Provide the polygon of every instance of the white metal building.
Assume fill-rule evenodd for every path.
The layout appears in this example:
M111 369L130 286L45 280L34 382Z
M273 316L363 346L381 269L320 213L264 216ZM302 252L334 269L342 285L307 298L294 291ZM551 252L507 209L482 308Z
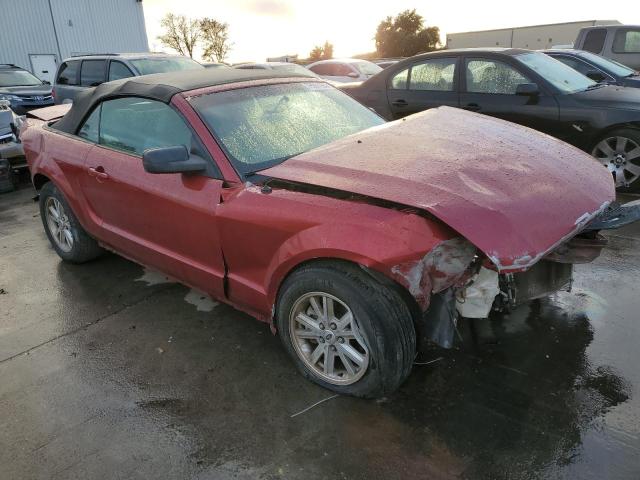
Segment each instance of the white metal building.
M142 0L1 0L2 8L0 27L0 63L11 63L27 69L43 80L53 81L57 65L64 59L73 55L95 53L148 52L148 44L142 4Z
M535 50L549 48L559 45L573 45L581 28L590 26L620 24L617 20L590 20L582 21L521 27L447 34L447 45L449 49L461 48L488 47L505 47L522 48Z

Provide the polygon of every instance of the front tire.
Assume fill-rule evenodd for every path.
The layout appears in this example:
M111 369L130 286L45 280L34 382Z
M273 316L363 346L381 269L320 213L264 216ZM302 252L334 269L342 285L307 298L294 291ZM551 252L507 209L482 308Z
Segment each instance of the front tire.
M635 191L640 190L640 130L629 128L625 128L612 131L600 138L594 146L591 153L597 159L611 172L615 180L616 188L621 189L631 189Z
M50 242L55 251L63 260L73 263L83 263L95 259L103 253L103 249L98 244L81 226L65 198L56 186L51 182L47 182L41 190L39 198L40 213L45 231Z
M276 325L285 348L302 374L308 379L337 393L369 398L380 397L397 389L410 373L416 350L416 335L410 310L398 293L377 281L357 266L340 262L320 262L302 267L291 274L281 287L276 309Z

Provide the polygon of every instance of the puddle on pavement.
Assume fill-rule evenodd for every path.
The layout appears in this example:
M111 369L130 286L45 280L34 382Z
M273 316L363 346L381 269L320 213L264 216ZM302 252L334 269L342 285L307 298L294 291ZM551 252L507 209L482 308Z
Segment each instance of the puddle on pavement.
M186 302L195 306L198 311L209 312L213 310L220 303L215 301L210 297L204 293L191 289L184 298Z

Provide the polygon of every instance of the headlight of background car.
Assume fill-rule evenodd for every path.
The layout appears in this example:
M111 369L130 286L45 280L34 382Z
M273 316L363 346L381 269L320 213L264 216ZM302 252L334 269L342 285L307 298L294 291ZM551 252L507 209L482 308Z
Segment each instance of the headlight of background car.
M15 95L4 94L0 94L0 100L8 100L14 102L12 101L17 101L17 102L21 101L21 98Z

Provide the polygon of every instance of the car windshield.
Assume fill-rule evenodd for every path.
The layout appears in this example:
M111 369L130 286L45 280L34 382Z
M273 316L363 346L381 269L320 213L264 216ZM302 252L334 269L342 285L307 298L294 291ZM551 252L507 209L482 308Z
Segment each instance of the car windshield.
M204 68L201 64L191 59L183 57L162 57L158 58L147 58L131 60L131 64L136 68L141 75L187 70L200 69Z
M378 73L383 70L383 68L371 62L362 61L364 62L354 62L353 65L357 68L359 72L365 75L374 75Z
M542 53L538 52L527 53L514 56L518 61L535 71L564 94L570 94L586 90L597 85L597 83L561 62Z
M42 85L42 81L27 71L21 70L0 70L0 87L23 86L31 86Z
M278 164L291 157L371 127L383 124L383 119L342 92L327 84L318 82L300 82L296 83L270 85L232 90L193 97L190 102L220 142L238 171L243 174L249 174Z
M634 70L614 61L592 53L584 51L586 52L581 52L581 57L590 62L596 66L601 68L606 71L610 72L615 75L622 77L632 76L635 72Z

